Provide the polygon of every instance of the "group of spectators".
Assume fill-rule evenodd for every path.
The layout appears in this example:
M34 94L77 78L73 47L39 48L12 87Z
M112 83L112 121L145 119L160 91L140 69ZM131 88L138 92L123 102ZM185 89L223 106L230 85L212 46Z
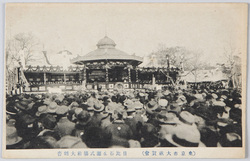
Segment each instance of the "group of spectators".
M220 89L216 90L208 89L192 89L178 90L173 88L171 89L157 90L147 89L100 91L85 91L73 93L49 94L33 94L7 95L6 100L6 141L7 149L39 149L62 148L129 148L152 147L242 147L242 128L241 91L233 89Z

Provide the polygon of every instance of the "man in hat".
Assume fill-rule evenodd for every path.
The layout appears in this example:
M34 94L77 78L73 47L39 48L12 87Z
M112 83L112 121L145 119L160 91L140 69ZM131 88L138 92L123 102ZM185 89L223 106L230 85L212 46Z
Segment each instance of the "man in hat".
M116 120L112 121L114 122L106 128L107 131L112 134L112 145L119 145L124 143L124 142L128 144L128 140L131 139L133 134L129 126L125 124L124 120L123 111L124 113L123 109L116 109L117 116Z
M24 147L24 142L21 140L23 140L22 137L18 136L16 128L15 129L14 125L11 125L7 123L6 132L6 149L23 149Z
M71 134L75 127L75 123L71 122L67 117L68 107L63 105L61 107L60 105L56 112L56 114L60 116L60 120L57 122L57 126L55 130L59 132L60 136L62 137L66 135L71 135Z
M173 146L178 147L205 147L205 146L200 140L200 131L199 133L198 129L192 128L190 128L190 126L186 124L177 124L177 126L167 130L170 131L161 138L164 138L169 143Z
M87 129L85 135L84 134L83 140L89 148L107 148L111 146L111 140L112 138L111 133L108 132L99 127L91 127Z
M127 107L126 113L127 111L127 116L124 120L125 124L127 124L130 128L133 134L132 133L133 139L137 140L138 138L138 127L137 129L138 124L138 120L135 118L136 112L135 108L134 103L130 103L132 104L127 104L126 108Z
M37 136L41 129L39 128L37 120L32 116L28 114L22 113L17 114L19 115L17 119L16 118L16 122L15 126L17 130L18 135L22 137L24 141L29 141Z
M55 130L57 126L57 122L56 118L52 115L51 114L47 114L43 116L40 121L42 124L42 131L37 135L40 136L45 136L46 132L47 134L48 135L54 137L54 139L59 139L60 137L60 136L59 132Z
M93 106L94 110L94 113L92 117L91 118L90 122L90 126L96 127L100 127L101 123L103 117L101 113L104 109L105 108L103 104L99 101L97 101L99 100L95 101Z

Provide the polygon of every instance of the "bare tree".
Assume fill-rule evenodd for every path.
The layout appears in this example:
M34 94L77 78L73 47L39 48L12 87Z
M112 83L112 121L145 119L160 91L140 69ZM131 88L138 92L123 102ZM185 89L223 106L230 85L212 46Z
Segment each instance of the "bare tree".
M7 41L6 46L6 58L8 58L7 60L11 62L14 61L20 61L21 57L22 57L20 54L21 51L24 52L24 61L25 65L29 62L34 60L33 57L32 53L35 49L40 44L38 39L34 37L35 36L30 33L20 33L16 35L11 39Z
M6 41L5 53L6 55L6 81L8 84L8 89L11 90L15 87L18 82L17 81L17 68L24 66L29 62L33 60L34 60L33 57L32 52L38 47L39 43L38 39L34 37L31 33L27 34L28 33L21 33L14 36L14 37ZM19 62L23 62L23 64L21 63Z
M224 49L224 55L226 59L226 63L222 64L218 64L222 67L223 74L224 72L228 77L231 83L231 85L233 88L237 88L241 87L241 59L240 57L241 53L235 48L230 44L226 47Z

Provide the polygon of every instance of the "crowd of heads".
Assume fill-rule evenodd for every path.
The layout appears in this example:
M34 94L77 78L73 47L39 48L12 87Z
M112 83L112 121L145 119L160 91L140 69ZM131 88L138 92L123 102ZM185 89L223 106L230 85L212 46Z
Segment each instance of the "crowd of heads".
M241 91L233 89L223 89L213 90L201 89L197 90L191 89L180 90L172 89L157 90L147 89L92 91L85 91L73 93L55 94L32 94L10 95L6 95L6 141L7 149L39 149L62 148L129 148L152 147L242 147L242 128Z

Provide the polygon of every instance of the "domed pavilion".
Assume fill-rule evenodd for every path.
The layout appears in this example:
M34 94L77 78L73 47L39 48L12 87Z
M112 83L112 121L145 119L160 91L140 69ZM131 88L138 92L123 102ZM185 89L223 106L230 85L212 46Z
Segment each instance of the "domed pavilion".
M113 40L106 36L98 41L96 50L92 51L87 54L83 56L79 56L71 60L73 64L80 65L85 65L85 73L84 77L87 83L87 88L92 88L93 86L95 89L98 83L98 87L110 89L111 88L135 88L138 81L138 77L137 66L142 63L143 58L135 55L130 55L116 48L116 44Z

